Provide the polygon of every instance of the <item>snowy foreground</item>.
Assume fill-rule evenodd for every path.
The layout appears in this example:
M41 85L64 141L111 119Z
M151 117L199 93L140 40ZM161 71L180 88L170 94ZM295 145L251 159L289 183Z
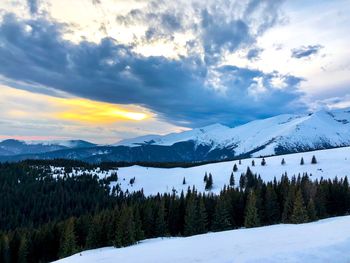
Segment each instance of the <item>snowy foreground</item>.
M127 167L119 169L118 174L119 179L117 183L120 184L122 190L134 191L143 189L146 195L155 195L158 193L172 192L174 188L179 194L182 190L187 191L187 187L195 185L199 191L204 191L205 186L203 179L205 172L212 174L214 185L212 192L219 193L225 184L228 185L233 166L236 163L238 167L238 171L234 173L236 183L238 183L241 173L245 172L248 165L254 173L260 174L264 181L272 181L275 176L278 180L285 171L289 177L307 172L312 174L311 178L314 179L322 177L326 179L330 178L350 176L350 147L340 148L301 153L292 154L280 156L265 157L267 165L261 167L261 159L257 158L251 158L242 160L240 166L237 161L223 162L211 164L188 168L172 168L168 169L158 168L150 168L138 166ZM317 158L318 164L311 164L311 159L314 154ZM128 182L135 176L135 183L131 186ZM305 164L300 166L300 161L303 156ZM283 157L286 163L285 165L280 165ZM255 167L252 167L252 160L255 160ZM183 177L187 182L183 186ZM112 181L112 185L117 184Z
M94 262L109 263L119 262L128 263L143 262L141 263L192 262L222 263L229 262L259 262L263 263L270 262L330 262L341 263L350 262L350 216L344 216L311 223L296 225L277 225L265 227L218 232L184 238L158 238L144 241L137 245L120 249L111 247L86 251L56 262L63 263L90 263Z

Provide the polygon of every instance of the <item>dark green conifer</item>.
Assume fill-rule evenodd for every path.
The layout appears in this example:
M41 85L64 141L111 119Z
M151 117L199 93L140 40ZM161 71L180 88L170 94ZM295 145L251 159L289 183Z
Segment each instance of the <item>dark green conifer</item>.
M4 234L1 234L0 237L0 262L9 263L11 263L10 248L10 244L8 236Z
M247 228L256 227L260 225L260 222L258 214L258 210L256 206L256 196L254 192L255 191L251 191L248 196L247 204L246 206L245 213L244 226Z
M202 234L207 232L207 223L208 225L207 218L207 214L203 198L199 197L199 201L197 203L197 221L196 219L197 231L195 231L199 234Z
M63 258L71 255L77 252L76 239L74 228L74 220L75 219L71 218L64 223L62 237L61 235L60 248L60 257Z
M222 231L230 229L231 227L230 219L227 207L226 200L222 197L220 197L217 202L215 209L212 226L212 230L215 231Z
M317 161L315 155L312 156L311 164L317 164Z
M185 236L189 236L197 234L196 228L198 227L196 225L197 217L196 202L194 198L195 197L190 197L187 202L186 206L185 219L184 234Z
M287 196L284 202L282 217L282 222L285 223L289 223L291 222L291 218L293 211L294 200L295 194L294 188L291 185L288 190Z
M238 170L237 164L235 163L233 167L233 172L237 172Z
M204 182L207 182L208 178L207 172L206 171L203 179Z
M138 241L143 240L145 237L144 232L142 228L142 223L140 215L139 208L136 206L134 209L134 213L135 231L135 240Z
M274 224L278 222L280 218L279 204L278 202L277 195L272 185L273 184L268 184L267 187L265 195L265 205L264 210L266 223L269 224Z
M20 263L27 263L28 261L27 256L28 258L28 241L25 235L26 234L22 234L20 238L20 241L18 251L18 258L17 262Z
M232 188L235 184L234 175L232 171L230 178L229 183L229 184Z
M134 244L135 244L136 240L135 239L135 225L132 207L129 207L124 204L121 209L120 214L120 215L117 219L116 227L116 231L115 235L114 244L115 247L121 247L128 246Z
M158 206L158 208L156 212L155 225L155 235L159 237L164 237L167 233L167 228L165 220L165 208L164 199L162 199Z
M303 202L303 198L300 190L298 190L295 197L293 208L293 212L291 218L291 222L295 224L306 223L308 220L307 210L306 209Z
M317 218L316 210L314 202L312 198L311 198L308 203L307 208L308 219L311 221L315 221Z
M212 189L213 183L213 179L211 173L209 173L209 176L207 182L206 180L205 190L209 191L210 190Z

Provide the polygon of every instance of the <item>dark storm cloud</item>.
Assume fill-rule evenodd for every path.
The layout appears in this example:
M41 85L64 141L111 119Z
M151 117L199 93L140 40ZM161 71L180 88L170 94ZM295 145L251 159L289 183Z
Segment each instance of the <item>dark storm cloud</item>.
M250 42L253 34L249 34L248 24L240 19L234 19L227 22L221 22L213 16L212 11L202 11L201 33L208 60L203 60L198 54L191 54L178 60L168 59L164 57L145 57L132 51L132 47L118 44L112 38L105 38L98 44L85 41L75 44L62 38L63 25L40 18L24 21L12 15L5 16L0 26L0 75L14 82L18 81L22 85L11 85L19 88L39 92L42 87L48 87L47 92L63 91L78 96L95 100L123 104L139 104L157 112L159 116L173 123L191 126L200 126L217 122L231 125L287 112L294 112L304 108L298 101L301 95L297 89L301 79L291 76L281 76L276 73L267 74L260 71L230 66L213 67L212 61L223 49L234 50L243 43ZM178 21L175 13L173 17L162 16L164 27L163 35L170 29L181 30L184 21ZM273 87L271 79L278 77L284 78L287 88L281 89ZM40 89L33 90L35 85L40 85ZM136 17L140 15L139 11L134 11Z
M319 51L324 47L321 45L310 45L306 46L301 46L300 48L294 49L292 51L292 57L295 58L299 59L303 58L307 58L311 56L312 55L319 53Z
M233 20L226 22L225 20L221 20L211 14L206 10L204 10L202 16L202 26L203 30L202 37L202 41L204 44L204 48L207 64L215 63L215 60L221 58L221 52L223 48L231 53L237 49L244 43L252 42L252 38L249 32L249 28L247 24L242 20Z

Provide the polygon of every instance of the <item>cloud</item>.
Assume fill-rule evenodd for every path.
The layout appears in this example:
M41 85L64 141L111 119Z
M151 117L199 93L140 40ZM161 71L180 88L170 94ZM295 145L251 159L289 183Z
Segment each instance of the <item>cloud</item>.
M0 138L40 139L39 136L43 139L83 139L99 143L114 143L121 139L139 136L145 134L164 134L184 129L156 119L150 114L144 120L137 122L124 117L120 118L120 113L131 112L135 112L151 114L141 107L134 105L125 106L84 100L76 98L65 99L16 89L0 85Z
M33 15L38 13L39 5L38 1L40 0L27 0L27 2L29 9L30 13Z
M263 51L263 49L259 48L253 48L249 50L246 56L248 60L252 61L257 60L260 58L260 55Z
M256 39L260 36L267 30L282 20L280 9L282 1L277 0L259 1L254 0L244 1L235 1L219 0L215 1L181 0L174 2L160 0L156 1L151 1L144 7L138 9L134 9L125 15L117 15L117 22L127 26L132 26L141 25L147 28L144 38L139 41L147 43L157 40L173 41L178 34L189 34L193 37L188 40L186 46L188 54L200 56L204 56L204 62L209 65L218 64L227 52L234 52L241 48L248 47L256 42Z
M324 47L321 45L310 45L306 46L302 46L296 49L293 49L292 51L292 55L290 55L294 58L300 59L304 58L308 58L313 55L320 53L318 52Z
M298 89L301 79L288 75L281 76L278 72L267 73L257 70L227 65L218 65L218 59L223 52L233 52L241 46L255 42L254 38L276 21L276 16L266 14L267 7L251 0L252 5L243 9L242 15L223 21L222 17L214 15L215 8L213 6L203 9L199 12L201 20L192 29L201 36L201 41L194 44L191 49L200 45L206 54L190 51L188 56L184 56L179 59L171 59L160 56L146 57L134 51L134 44L124 46L111 38L103 38L99 44L86 41L74 43L62 38L62 33L66 30L65 25L59 24L41 17L22 21L13 15L5 15L0 26L0 75L13 82L15 87L32 91L34 86L46 87L46 92L53 95L58 91L93 100L121 104L137 104L149 109L157 114L160 119L164 119L177 125L194 127L219 122L224 124L233 125L286 112L293 112L302 110L306 107L298 102L302 94ZM170 17L162 15L162 29L154 33L150 38L166 35L172 30L180 32L189 26L175 14ZM267 20L252 26L250 21L262 12ZM277 77L284 81L277 89L272 81ZM139 11L134 11L132 16L143 17ZM223 15L226 9L219 7L220 11ZM22 85L15 85L18 81ZM35 92L42 92L36 88Z

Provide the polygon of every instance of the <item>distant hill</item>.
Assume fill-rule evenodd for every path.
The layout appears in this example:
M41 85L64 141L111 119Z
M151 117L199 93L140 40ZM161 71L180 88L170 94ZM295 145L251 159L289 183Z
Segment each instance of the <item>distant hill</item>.
M60 150L78 148L94 147L96 144L81 140L54 141L23 141L11 139L0 141L0 155L5 156L9 156L27 154L33 154L46 153Z

